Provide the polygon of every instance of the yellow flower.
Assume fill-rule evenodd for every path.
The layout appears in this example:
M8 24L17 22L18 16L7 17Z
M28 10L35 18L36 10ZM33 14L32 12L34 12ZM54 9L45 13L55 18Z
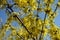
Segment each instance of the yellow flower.
M18 5L19 0L14 0Z
M41 12L42 10L42 8L37 8L37 11Z
M11 36L12 34L12 36L16 35L16 30L12 30Z
M27 22L23 24L27 27L30 27L31 23L30 21Z
M50 3L52 3L56 0L50 0Z
M25 23L28 21L28 17L24 17L23 20L24 24Z
M31 12L26 16L30 18L28 19L32 18L33 14L34 16L33 12Z
M57 13L53 13L52 10L48 15L49 19L52 20L57 16Z
M48 3L53 3L54 1L55 0L51 0L47 1L49 0L44 0L45 3L50 2Z
M6 1L8 0L2 0L2 3L4 4L8 3Z
M30 8L24 8L24 12L27 13L29 9Z
M28 33L24 28L20 28L19 32L18 30L18 35L20 35L24 36L24 37L28 35Z
M56 37L60 40L60 34L56 34L58 35Z
M45 25L49 25L49 20L47 18L45 21Z
M60 40L60 34L55 35L57 36L55 36L50 37L54 40Z
M42 21L40 19L36 21L37 26L40 27L42 25Z
M6 27L4 27L6 30L7 32L9 28L10 28L8 24L4 25Z
M31 9L32 10L37 10L37 7L36 6L32 6Z
M20 8L22 8L28 6L27 0L22 0L24 1L20 0L19 1L19 3L18 4Z
M50 7L46 7L44 10L46 14L50 14L51 8Z
M28 9L29 8L25 9L24 7L26 7L30 6L32 10L36 10L37 9L36 6L37 8L36 4L37 6L36 0L22 0L24 1L20 0L18 1L16 0L15 1L18 5L20 8L24 8L26 13Z
M45 29L45 32L44 37L47 35L48 29Z
M37 10L37 5L36 0L30 0L31 11L32 10Z
M52 24L50 26L49 32L51 36L57 36L55 35L59 34L60 30L59 29L56 25Z
M2 40L3 37L6 36L6 32L5 31L1 31L3 32L0 32L0 40Z
M37 0L30 0L30 5L32 6L36 1Z
M13 19L13 16L10 16L7 20L8 23L11 23Z
M60 2L58 2L58 5L60 5Z
M44 0L44 1L46 4L48 0Z
M44 5L40 4L40 8L41 7Z
M12 26L10 27L11 31L11 35L14 36L16 35L16 28Z
M47 35L48 29L47 28L43 28L42 33L43 36L45 37Z
M20 0L15 0L15 1L18 5L21 9L22 8L28 6L28 5L27 1L29 0L22 0L24 1Z
M31 29L32 35L32 37L36 37L40 34L40 30L35 27L33 27L32 31Z

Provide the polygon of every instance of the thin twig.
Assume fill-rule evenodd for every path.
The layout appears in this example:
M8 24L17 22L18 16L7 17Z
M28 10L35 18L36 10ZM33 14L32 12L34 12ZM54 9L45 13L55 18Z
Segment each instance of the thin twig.
M54 13L55 13L58 7L58 3L54 11Z
M41 40L42 36L43 29L45 25L45 22L47 14L45 14L44 21L44 23L42 23L42 27L41 32L39 39L40 40Z
M27 31L30 35L31 34L23 23L23 22L19 17L15 15L14 17L15 17L21 22L23 26ZM15 12L12 10L12 6L11 5L10 7L8 3L7 7L8 5L7 9L8 8L12 11L10 12Z
M24 26L22 19L21 21L21 17L20 19L19 17L15 15L14 17L16 17L22 24L25 29L26 29L29 34L31 34L31 32L29 32L25 25Z
M39 16L38 13L39 13L38 10L40 6L39 7L40 3L40 0L38 2L37 14L36 13L37 18L36 21L37 21Z

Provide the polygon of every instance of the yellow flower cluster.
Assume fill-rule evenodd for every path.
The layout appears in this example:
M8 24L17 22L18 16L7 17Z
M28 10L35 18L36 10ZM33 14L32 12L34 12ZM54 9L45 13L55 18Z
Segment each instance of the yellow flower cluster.
M51 8L49 7L45 7L44 11L45 11L46 14L50 14Z
M50 32L49 32L51 36L57 36L55 35L60 34L60 29L54 24L49 25L52 26L50 28Z
M0 2L0 6L2 4L7 4L6 0L1 0Z
M50 2L48 3L53 3L55 1L53 0L44 0L45 3Z
M12 30L11 35L14 36L16 35L16 30Z
M20 28L19 32L18 30L18 35L20 36L27 37L29 35L27 31L23 28Z
M57 13L50 12L50 14L48 14L49 19L52 20L57 16Z
M3 9L4 9L7 3L6 1L8 0L0 0L0 8Z
M41 8L37 8L38 13L39 12L42 12L44 10Z
M29 8L24 8L24 12L27 13L29 10Z
M5 28L7 32L10 27L8 24L7 24L5 24L4 26L4 30Z
M56 34L58 35L52 37L52 40L60 40L60 34Z
M47 33L48 33L48 29L44 27L43 30L41 30L43 36L46 37Z
M23 22L24 20L24 24L26 27L30 27L31 24L27 17L24 17Z
M49 24L49 20L47 19L45 19L45 25L48 26Z
M1 31L3 32L0 32L0 40L2 40L3 37L6 36L6 32L5 31Z
M47 7L44 9L45 13L46 14L47 14L49 19L52 20L57 16L56 12L53 12L51 8L49 7Z
M38 27L42 26L42 20L40 19L36 21L37 28Z
M57 4L60 9L60 0Z
M11 35L14 36L16 35L16 28L13 26L9 27L11 28Z
M22 0L24 1L20 0L15 0L15 1L18 5L20 8L25 8L26 13L27 11L27 10L29 7L29 5L31 10L36 10L37 9L37 5L36 0ZM27 9L26 10L26 8L27 8Z
M39 9L37 3L38 3L37 0L14 0L16 4L16 2L20 9L22 9L21 14L24 14L24 13L29 13L24 16L23 18L20 18L18 16L20 16L20 14L18 12L12 12L11 15L9 17L6 22L8 23L3 26L1 34L0 34L1 36L0 37L1 38L1 36L4 36L5 35L5 31L8 31L8 29L11 29L10 31L11 31L11 33L10 36L16 36L16 40L20 40L20 38L17 37L18 35L19 37L22 36L24 38L24 40L33 40L33 39L36 40L36 39L33 38L38 38L39 35L41 34L42 35L42 37L46 37L47 34L49 34L49 36L51 36L51 37L54 40L56 39L56 40L60 40L59 36L60 37L60 29L53 23L54 18L56 17L57 14L54 12L52 11L51 5L54 2L54 0L44 0L44 3L47 5L43 6L44 4L41 4L39 5ZM45 13L48 16L43 20L37 17L36 14L33 13L36 10L38 15L38 12L44 11L43 12L45 12ZM9 25L11 22L14 21L14 20L17 21L19 24L20 25L20 29L17 31L15 27L12 26L10 27L10 25ZM6 4L6 0L4 0L0 2L0 6L1 4ZM50 26L50 28L48 29L47 26ZM60 2L58 2L58 5L60 5ZM12 40L12 38L9 39ZM43 8L45 8L43 9ZM29 32L31 32L29 33ZM31 35L30 34L31 33ZM1 3L2 2L2 3ZM38 18L38 19L37 18ZM22 20L21 20L22 19ZM26 29L27 28L27 29ZM1 35L2 34L2 35Z
M24 24L27 28L31 26L32 19L33 20L35 19L33 18L32 17L33 13L32 12L30 13L26 16L23 18L23 20Z
M11 16L7 19L7 23L11 23L13 19L13 17Z

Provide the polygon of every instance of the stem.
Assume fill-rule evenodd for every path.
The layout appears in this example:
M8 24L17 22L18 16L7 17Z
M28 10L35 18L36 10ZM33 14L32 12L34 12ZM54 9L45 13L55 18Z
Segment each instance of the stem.
M7 5L6 11L7 10L10 12L8 13L14 12L12 8L14 5L18 5L15 3L10 6L9 4L5 4ZM9 8L11 11L11 12L8 10Z
M30 35L32 33L30 32L29 32L25 25L24 25L22 20L17 16L15 14L14 18L15 17L21 22L23 26L27 31Z
M45 21L47 13L46 15L45 13L44 22L43 24L42 22L42 26L41 33L39 39L40 40L41 40L43 31L44 25L45 27Z
M23 23L23 21L17 15L14 15L13 17L16 17L21 22L24 28L27 30L28 33L31 34ZM12 6L9 6L9 4L7 6L9 7L6 7L11 10L11 12L15 12L12 10L12 7L13 5ZM15 4L14 4L15 5ZM9 11L10 12L10 11Z
M58 3L54 11L54 13L55 13L58 7Z
M23 37L18 35L18 34L17 32L17 36L23 40L25 39Z
M37 11L37 15L36 14L37 18L36 21L38 20L39 15L38 15L39 12ZM40 7L39 5L40 5L40 0L38 1L38 8ZM38 10L38 9L37 10Z
M37 39L40 40L41 40L43 31L44 24L45 24L46 15L45 13L44 22L42 25L41 33L39 38ZM40 1L40 0L38 2L38 7L39 9ZM37 20L39 16L38 15L38 10L37 13Z
M12 7L13 6L11 6L8 4L7 3L7 8L11 10L11 12L13 12Z

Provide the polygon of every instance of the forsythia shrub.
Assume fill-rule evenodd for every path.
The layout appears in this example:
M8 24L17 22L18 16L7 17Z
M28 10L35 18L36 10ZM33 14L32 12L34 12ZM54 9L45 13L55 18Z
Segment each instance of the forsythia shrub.
M1 26L3 28L0 28L0 40L44 40L44 38L46 38L46 40L50 40L45 37L49 37L50 37L51 40L60 40L60 29L56 24L55 26L54 19L56 18L57 14L56 10L57 12L57 10L60 6L60 1L58 0L58 3L56 4L54 4L55 0L12 0L13 5L12 3L11 5L8 1L12 1L10 0L0 0L0 9L3 10L1 9L6 9L6 14L8 17L6 21L6 23ZM17 25L18 29L14 26L13 27L11 23L14 21L17 21L19 25L19 28ZM39 15L39 14L43 13L41 12L44 12L42 16L44 16L43 21L41 18ZM18 8L20 9L16 9L20 11L16 12L14 9L13 11L13 7ZM53 11L52 7L50 6L55 5L55 10ZM8 35L7 32L10 31L10 34ZM8 37L6 36L7 34L8 36Z

